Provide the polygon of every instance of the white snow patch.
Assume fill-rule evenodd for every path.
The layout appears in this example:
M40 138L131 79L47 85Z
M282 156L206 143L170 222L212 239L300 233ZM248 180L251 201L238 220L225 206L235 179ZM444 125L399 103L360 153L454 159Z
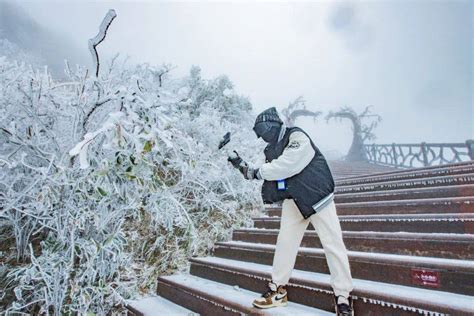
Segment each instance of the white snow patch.
M198 315L198 314L181 306L174 303L162 297L158 296L151 296L136 300L130 300L125 302L129 305L140 312L144 314L144 316L154 316L158 314L163 315Z

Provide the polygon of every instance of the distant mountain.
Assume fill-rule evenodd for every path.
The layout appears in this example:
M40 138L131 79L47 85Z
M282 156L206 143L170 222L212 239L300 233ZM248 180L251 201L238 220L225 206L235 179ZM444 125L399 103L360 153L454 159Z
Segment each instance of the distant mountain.
M64 60L66 59L72 64L78 63L83 64L87 62L88 54L87 50L77 48L70 39L59 35L53 30L49 30L35 21L23 8L13 2L0 1L0 55L6 55L12 58L23 60L38 66L46 64L54 75L58 77L64 76Z

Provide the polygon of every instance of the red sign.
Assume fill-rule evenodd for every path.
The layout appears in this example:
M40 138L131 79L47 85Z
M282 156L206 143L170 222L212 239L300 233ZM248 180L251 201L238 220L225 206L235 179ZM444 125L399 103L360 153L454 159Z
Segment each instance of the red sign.
M430 287L434 287L438 288L440 285L440 275L439 271L430 270L422 269L412 269L411 271L412 283L418 285L426 286Z

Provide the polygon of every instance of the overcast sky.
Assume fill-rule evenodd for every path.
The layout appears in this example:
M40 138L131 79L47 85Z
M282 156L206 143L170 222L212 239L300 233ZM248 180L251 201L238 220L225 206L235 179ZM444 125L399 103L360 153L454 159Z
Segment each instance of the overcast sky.
M282 109L291 101L301 95L306 99L308 109L327 112L348 104L360 113L367 105L373 105L372 110L382 116L383 120L376 129L376 143L463 142L474 137L473 82L473 22L474 10L472 1L399 1L305 2L214 2L80 1L17 1L39 23L71 38L87 53L87 39L94 36L103 17L109 8L114 8L118 15L111 26L107 40L98 47L101 54L111 56L118 52L131 57L134 62L171 63L178 67L175 71L176 77L186 74L192 65L199 65L205 77L211 78L225 73L234 82L236 91L250 98L256 113L270 106ZM338 150L345 153L350 146L352 135L349 122L325 122L322 117L315 123L309 118L298 119L297 124L308 130L315 142L323 151Z

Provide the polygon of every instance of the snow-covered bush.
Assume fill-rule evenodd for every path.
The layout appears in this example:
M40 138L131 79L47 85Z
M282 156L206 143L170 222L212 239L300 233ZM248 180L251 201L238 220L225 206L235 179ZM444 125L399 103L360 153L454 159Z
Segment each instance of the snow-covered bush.
M194 66L185 78L171 78L170 65L154 66L146 64L131 66L114 57L96 79L83 67L72 69L66 64L67 79L60 82L53 79L46 69L41 71L0 56L0 287L1 311L53 315L90 312L102 315L114 310L124 299L144 291L154 291L157 276L187 269L189 256L206 255L215 241L229 239L233 228L251 225L251 217L261 205L258 182L246 181L226 160L228 150L235 149L250 162L262 160L261 147L251 129L253 118L250 101L234 93L232 84L225 75L212 80L201 79L200 69ZM217 150L218 142L227 131L231 131L233 140L221 151Z

